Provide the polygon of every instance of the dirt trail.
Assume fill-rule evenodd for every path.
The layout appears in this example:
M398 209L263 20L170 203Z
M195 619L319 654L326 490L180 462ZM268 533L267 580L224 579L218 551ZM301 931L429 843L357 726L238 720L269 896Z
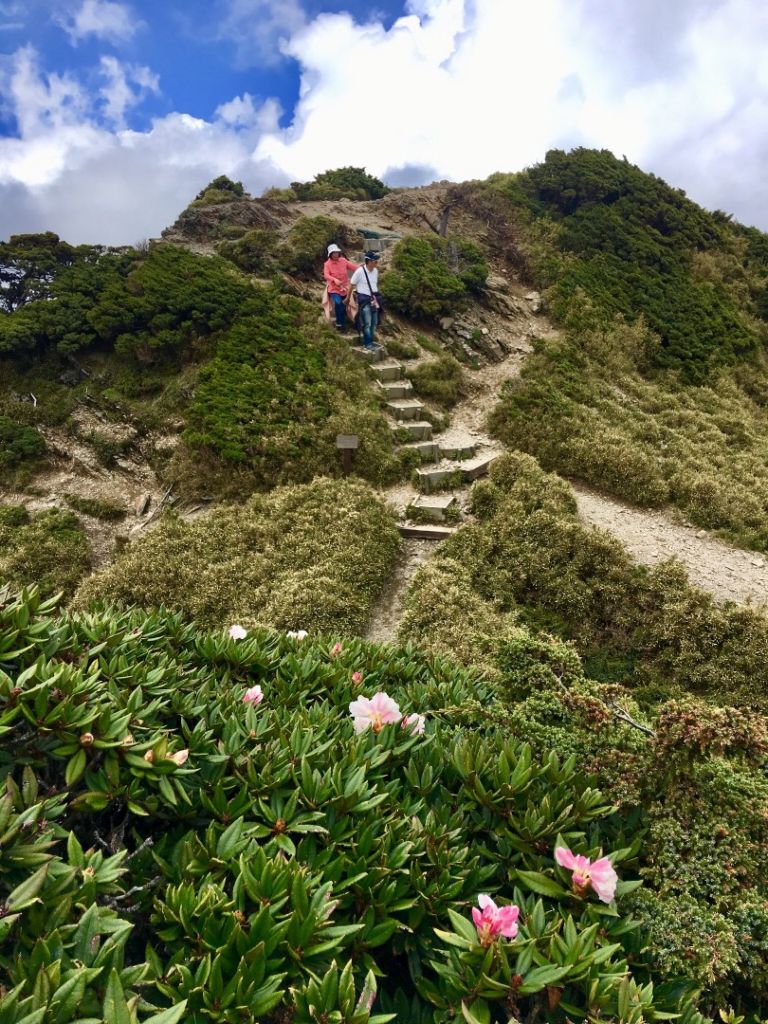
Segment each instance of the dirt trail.
M733 601L740 604L768 605L768 561L758 553L735 548L709 536L705 531L675 520L668 513L634 508L604 496L578 483L572 483L581 518L586 522L606 530L615 536L639 563L650 565L675 557L685 566L692 584L710 593L720 602Z
M366 640L382 643L395 641L397 630L404 613L403 602L404 595L413 575L419 567L432 556L436 546L433 541L404 538L396 562L387 585L375 609L369 626L365 635Z

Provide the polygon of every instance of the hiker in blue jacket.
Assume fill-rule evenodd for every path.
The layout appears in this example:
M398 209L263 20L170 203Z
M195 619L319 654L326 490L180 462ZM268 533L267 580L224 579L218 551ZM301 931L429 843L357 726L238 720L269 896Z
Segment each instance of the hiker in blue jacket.
M366 350L373 351L378 347L374 341L376 327L379 321L379 314L381 303L378 287L378 267L379 253L370 250L364 253L364 263L353 274L351 278L351 285L356 288L359 307L359 316L363 331L363 346Z

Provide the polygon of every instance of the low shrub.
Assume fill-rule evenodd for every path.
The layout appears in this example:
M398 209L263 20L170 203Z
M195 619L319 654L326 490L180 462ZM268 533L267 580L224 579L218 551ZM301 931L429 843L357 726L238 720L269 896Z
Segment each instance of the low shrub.
M292 182L289 190L285 190L285 197L302 201L339 199L344 198L355 200L373 200L381 198L389 193L390 189L377 178L367 173L364 169L350 166L325 171L319 174L309 183Z
M464 394L463 388L464 376L461 366L457 360L449 355L442 355L439 359L421 363L408 373L418 396L435 401L441 408L450 409Z
M77 516L70 512L55 509L29 514L22 506L0 507L0 584L7 584L15 588L38 586L44 595L60 591L68 597L90 568L90 547Z
M397 243L393 252L391 268L382 278L381 291L386 301L396 310L416 319L436 319L457 312L466 305L471 293L481 291L484 286L488 271L481 252L475 244L458 239L449 241L436 236L427 238L409 237Z
M46 447L45 441L39 431L33 427L20 424L6 416L0 414L0 479L21 464L33 464L41 459L45 453Z
M544 467L584 481L635 504L657 506L672 502L698 525L717 530L741 546L768 551L768 532L764 511L768 504L768 477L765 454L768 444L768 424L763 410L740 385L744 373L723 370L712 386L684 387L675 375L658 374L650 381L628 366L618 374L589 356L577 335L566 334L563 339L539 342L536 352L527 360L520 377L506 385L489 421L492 433L508 446L534 454Z
M279 267L279 259L280 239L277 231L269 229L254 229L244 233L235 240L222 242L217 245L217 253L247 273L266 276L274 273Z
M105 521L119 521L126 517L126 510L111 503L96 499L84 497L73 494L65 493L64 498L68 506L75 511Z
M321 630L361 633L366 627L373 603L387 580L400 538L391 513L367 486L357 481L316 480L313 484L278 489L265 496L255 496L244 506L217 509L205 518L187 522L171 516L127 549L114 564L86 579L75 597L79 608L98 600L181 609L206 626L221 626L234 621L266 624L281 628Z
M326 216L302 217L295 222L288 233L279 258L282 268L291 273L319 275L327 256L327 246L333 241L343 248L348 244L353 244L357 237L346 225Z
M388 421L372 390L364 367L359 364L345 341L317 323L317 310L305 301L267 289L254 289L258 310L231 329L219 342L216 356L200 369L193 397L187 411L186 448L174 459L174 473L187 490L206 493L242 494L288 482L311 480L316 474L341 474L341 462L334 442L338 433L356 433L361 442L353 465L356 473L377 484L397 479L401 472L394 454Z
M481 712L493 696L480 679L445 662L427 660L414 651L254 632L239 637L197 631L179 616L131 612L55 618L34 594L0 604L0 768L4 776L0 893L4 906L0 1012L6 1020L97 1020L168 1024L236 1021L378 1024L394 1019L436 1024L542 1018L557 1022L590 1016L636 1024L681 1012L681 1024L705 1024L690 1002L691 985L685 976L655 991L642 936L622 908L634 889L639 841L626 844L607 803L574 763L511 740ZM620 875L614 897L611 864L603 861L591 888L554 860L557 846L610 856Z
M601 678L612 664L618 681L652 692L656 687L705 694L714 699L768 709L768 679L766 655L768 648L768 619L758 610L714 603L713 598L691 586L681 566L666 562L651 569L635 564L613 536L581 525L566 484L544 473L529 455L505 455L491 468L490 477L473 488L473 507L478 517L443 544L435 558L461 564L477 594L499 611L517 614L524 621L574 640L587 662L599 665ZM412 582L414 596L418 593L419 572Z
M768 893L762 868L762 851L768 838L768 787L764 770L768 761L768 719L751 711L715 706L690 698L670 700L667 692L655 708L642 703L640 692L586 678L575 644L545 633L533 633L476 591L466 568L453 557L442 557L425 566L409 596L402 638L429 645L435 654L455 653L464 663L483 668L485 679L494 679L502 707L486 702L484 711L510 735L531 744L537 752L555 748L561 757L573 757L614 799L626 842L641 833L644 837L638 872L647 885L627 899L649 933L648 957L667 980L686 972L706 993L704 1004L712 1008L729 1004L762 1020L768 986L761 959L768 937L765 901Z

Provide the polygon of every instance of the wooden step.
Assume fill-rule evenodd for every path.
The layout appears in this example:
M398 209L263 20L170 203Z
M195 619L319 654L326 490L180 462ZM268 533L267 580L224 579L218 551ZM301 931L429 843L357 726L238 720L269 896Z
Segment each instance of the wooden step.
M392 399L407 398L413 394L413 387L410 381L406 380L395 380L393 381L379 381L378 386L388 398Z
M457 503L454 495L419 495L405 511L408 518L410 509L417 510L417 516L424 516L437 522L445 520L447 514Z
M428 421L414 421L399 423L391 429L396 430L406 430L413 441L426 441L431 440L433 427Z
M421 402L413 399L401 399L392 399L386 403L388 409L397 420L417 420L423 411L424 407Z
M350 349L353 353L371 364L380 363L388 358L388 354L384 348L380 347L372 351L366 350L363 346L355 345Z
M409 538L438 541L446 539L456 532L456 527L444 525L399 523L398 528L401 536Z
M447 459L471 459L475 454L477 445L473 444L462 446L452 445L450 442L446 443L439 442L440 457Z
M401 363L391 359L386 359L377 363L371 364L372 371L379 381L384 382L397 381L401 379L403 374L403 367Z
M490 467L499 456L496 454L491 454L478 457L469 461L465 461L460 464L460 468L465 482L471 482L488 473Z
M464 479L463 472L460 465L456 464L419 469L415 470L416 485L423 493L427 494L444 487L451 487L460 486Z
M410 449L418 452L422 462L431 462L439 460L439 447L436 441L427 440L413 443L407 443L402 446L403 449Z

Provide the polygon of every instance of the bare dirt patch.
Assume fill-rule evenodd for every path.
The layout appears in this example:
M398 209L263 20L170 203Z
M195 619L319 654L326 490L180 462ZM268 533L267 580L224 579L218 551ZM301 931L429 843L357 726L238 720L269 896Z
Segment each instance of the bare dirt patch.
M693 526L675 521L670 513L633 508L606 497L578 483L572 483L581 519L614 535L639 563L650 565L672 558L679 560L686 569L692 584L710 593L719 602L733 601L740 604L768 606L768 561L757 553L734 548Z

